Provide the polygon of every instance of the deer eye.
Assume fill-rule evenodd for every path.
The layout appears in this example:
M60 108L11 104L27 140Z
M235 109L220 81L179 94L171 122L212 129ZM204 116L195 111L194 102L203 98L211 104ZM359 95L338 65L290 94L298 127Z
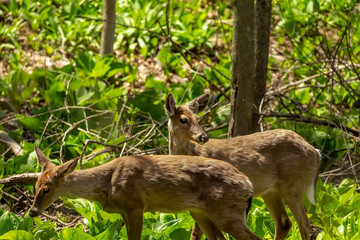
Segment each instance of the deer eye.
M50 192L50 188L44 188L43 191L44 194L46 194Z
M186 122L187 122L185 118L180 118L179 120L181 124L186 124Z

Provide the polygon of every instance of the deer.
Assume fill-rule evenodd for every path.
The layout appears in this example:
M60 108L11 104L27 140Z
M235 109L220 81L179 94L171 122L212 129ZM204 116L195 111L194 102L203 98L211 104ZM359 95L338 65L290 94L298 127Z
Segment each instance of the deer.
M320 151L316 149L297 133L293 131L282 129L271 130L225 139L210 139L199 124L197 114L204 110L208 103L210 95L204 94L180 106L176 105L175 97L169 92L165 101L165 111L168 117L169 145L169 155L180 155L201 156L226 161L248 176L254 187L254 197L262 197L275 223L275 240L281 240L285 239L292 225L285 208L284 203L289 207L297 223L303 240L310 240L310 221L306 213L303 203L303 197L306 193L310 202L315 205L315 190L321 159ZM191 240L200 240L202 235L201 229L195 224L192 234Z
M39 148L35 147L37 157L42 169L42 173L35 184L35 197L29 213L32 218L39 215L57 199L61 196L73 195L100 203L105 211L121 214L126 227L127 235L129 240L140 240L143 220L143 212L153 211L168 212L182 212L188 210L209 240L224 240L223 231L240 240L257 240L261 239L248 229L246 225L247 212L250 206L253 192L252 184L246 176L230 164L225 162L198 156L143 155L135 156L124 156L95 167L83 170L75 170L77 163L77 159L71 160L59 166L53 164Z

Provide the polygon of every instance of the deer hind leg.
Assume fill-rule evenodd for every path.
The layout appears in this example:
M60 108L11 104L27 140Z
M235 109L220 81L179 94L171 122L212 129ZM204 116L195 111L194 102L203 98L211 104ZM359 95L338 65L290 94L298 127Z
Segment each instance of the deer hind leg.
M216 211L209 213L209 216L218 227L223 231L229 234L233 237L238 240L262 240L257 235L250 231L246 224L246 208L240 210L232 208L225 211L224 210L220 212L216 213Z
M192 216L202 231L206 236L208 240L225 240L225 238L222 233L219 229L209 218L205 212L199 211L190 211L191 216ZM201 240L201 236L200 234L200 238Z
M263 199L272 217L275 222L275 236L274 240L281 240L285 239L287 235L291 228L292 224L286 212L285 208L281 194L277 191L270 191L263 195L262 196Z
M201 229L197 223L195 223L193 228L191 236L191 240L201 240L203 233Z
M128 240L141 240L141 236L143 220L143 211L140 209L128 209L124 211L121 214L125 223L127 232Z
M302 196L305 194L291 194L293 195L286 193L288 194L283 194L283 197L285 201L293 215L299 227L300 233L303 240L309 240L310 238L310 221L307 216L302 200Z

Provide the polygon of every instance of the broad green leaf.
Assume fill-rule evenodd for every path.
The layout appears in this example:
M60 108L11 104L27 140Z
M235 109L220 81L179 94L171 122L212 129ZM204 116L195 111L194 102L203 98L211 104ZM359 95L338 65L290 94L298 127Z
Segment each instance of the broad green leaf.
M66 206L67 206L74 209L75 210L83 216L89 220L92 218L96 221L100 220L98 218L97 212L101 210L101 208L99 204L85 199L79 198L65 198L64 196L63 200Z
M121 222L123 221L121 215L117 213L109 213L105 211L102 210L98 211L98 212L102 219L107 220L109 220L111 222Z
M115 222L108 225L107 224L106 230L99 234L95 236L95 239L100 240L104 240L113 239L115 234L116 234L116 230L119 223L120 222Z
M89 101L89 100L95 93L91 91L87 91L87 92L82 93L84 94L79 95L78 100L78 104L81 105L86 105L87 101Z
M97 239L93 237L88 234L81 231L75 228L65 228L59 232L59 238L62 240L83 240L85 239L94 240Z
M95 78L99 77L103 77L111 68L110 64L112 63L110 62L105 60L101 60L101 61L95 63L95 65L93 69L92 68L91 76Z
M334 196L327 193L323 193L321 198L320 201L321 205L322 205L330 210L335 212L340 203L339 199L338 199Z
M9 231L17 229L22 220L19 216L13 213L6 211L0 218L0 235L2 235Z
M104 95L109 98L119 97L124 96L127 94L128 90L125 88L113 88L109 90L105 92L104 91Z
M25 117L22 115L17 115L17 118L21 124L22 124L24 128L28 129L34 132L41 132L44 126L44 124L40 119L33 117Z
M349 240L356 240L360 239L360 232L358 232Z
M95 65L95 64L91 56L90 55L83 52L79 52L78 58L76 59L77 61L77 67L80 67L90 73Z
M36 227L33 231L35 238L36 239L43 240L58 239L57 234L55 229L56 225L54 222L50 221L43 222L38 218L34 218L35 224L36 222Z
M5 49L13 49L16 47L12 44L8 43L2 43L0 46L0 50L4 48Z
M0 235L0 239L9 240L30 240L34 239L34 236L30 233L26 231L22 230L13 230L6 233L1 236Z
M341 194L340 198L340 202L343 204L344 204L349 201L349 200L353 195L356 188L356 184L352 184L354 185L349 189L347 189L347 191Z
M25 217L27 218L24 218L22 222L20 224L18 228L18 230L24 230L29 232L33 232L32 231L34 227L33 223L33 219L29 217Z
M64 106L66 87L66 83L64 82L56 82L52 84L49 90L50 102L53 103L57 104L61 106Z
M28 87L24 89L21 94L23 99L27 99L34 91L34 87Z
M191 231L181 228L177 228L179 229L176 229L170 233L169 237L173 240L177 240L190 239L191 235Z
M33 152L32 152L29 154L27 163L31 168L32 170L36 170L36 168L38 164L37 156L34 150Z
M150 76L146 78L145 84L145 88L150 89L154 88L159 89L163 89L164 87L164 82L154 79L154 77L152 76Z

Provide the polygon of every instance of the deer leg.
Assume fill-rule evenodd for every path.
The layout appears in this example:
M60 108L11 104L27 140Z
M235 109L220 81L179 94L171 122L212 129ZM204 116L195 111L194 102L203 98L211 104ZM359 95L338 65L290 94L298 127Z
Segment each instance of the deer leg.
M292 224L286 212L285 208L281 194L277 191L273 191L269 192L265 193L267 194L262 195L262 197L272 217L275 222L275 236L274 240L281 240L285 239L287 235L291 228Z
M303 240L309 240L310 238L310 221L308 217L307 216L304 206L302 202L302 194L292 195L287 195L283 195L286 204L287 204L293 215L299 227L300 233Z
M198 225L199 224L195 223L193 228L191 236L191 240L201 240L203 233L201 229Z
M245 220L246 222L246 209L240 209L239 211L236 209L231 208L226 211L221 211L223 212L216 213L216 211L209 213L209 216L218 227L223 231L229 234L233 237L238 240L260 240L262 239L252 232L250 230L247 226Z
M219 229L207 216L205 212L191 211L190 212L191 215L197 223L198 225L206 236L208 240L225 240L225 238L222 233Z
M128 209L120 214L122 215L122 216L125 223L127 232L128 240L141 240L141 236L143 220L143 211L140 209Z

